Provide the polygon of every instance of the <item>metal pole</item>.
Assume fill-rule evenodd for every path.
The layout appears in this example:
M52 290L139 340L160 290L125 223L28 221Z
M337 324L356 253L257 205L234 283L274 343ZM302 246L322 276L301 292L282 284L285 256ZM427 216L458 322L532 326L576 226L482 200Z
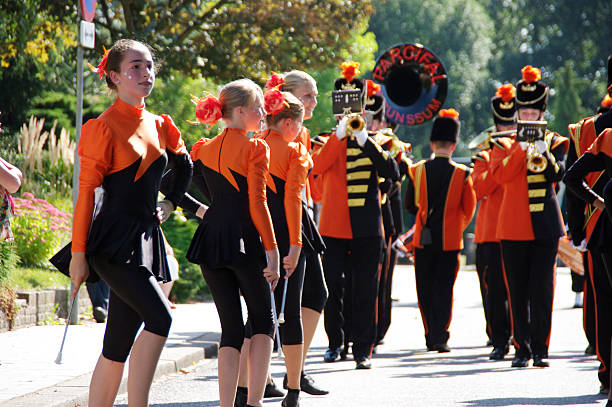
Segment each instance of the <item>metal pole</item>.
M73 183L72 192L73 207L75 207L78 195L79 184L80 162L78 154L78 146L80 137L82 122L83 88L83 48L80 41L81 35L80 23L81 17L81 11L79 5L79 11L77 20L78 24L78 39L79 39L77 47L77 95L76 118L76 136L75 134L77 148L74 153ZM79 295L77 291L74 303L75 308L70 317L70 324L78 325L79 317ZM74 289L74 284L71 282L71 289Z

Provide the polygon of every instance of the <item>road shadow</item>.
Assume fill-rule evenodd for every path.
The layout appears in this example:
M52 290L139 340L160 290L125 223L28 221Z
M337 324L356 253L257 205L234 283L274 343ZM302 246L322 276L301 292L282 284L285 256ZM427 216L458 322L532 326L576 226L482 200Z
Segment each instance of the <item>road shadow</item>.
M592 405L602 398L602 396L596 395L581 395L583 396L560 397L519 397L495 398L456 402L461 405L472 407L499 406L567 406Z

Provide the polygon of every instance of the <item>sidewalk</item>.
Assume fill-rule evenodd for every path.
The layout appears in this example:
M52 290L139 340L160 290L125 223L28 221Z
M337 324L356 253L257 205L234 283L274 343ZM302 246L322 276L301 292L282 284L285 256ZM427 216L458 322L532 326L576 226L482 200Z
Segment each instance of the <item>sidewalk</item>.
M39 326L12 331L0 334L0 406L20 407L25 406L73 407L86 405L88 388L91 375L101 351L105 324L83 324L69 326L63 353L63 364L55 364L65 327L65 325ZM156 377L177 372L202 359L216 356L220 332L219 320L213 302L192 304L177 304L177 308L173 311L173 322L169 337L157 368ZM125 391L127 370L126 366L120 392Z

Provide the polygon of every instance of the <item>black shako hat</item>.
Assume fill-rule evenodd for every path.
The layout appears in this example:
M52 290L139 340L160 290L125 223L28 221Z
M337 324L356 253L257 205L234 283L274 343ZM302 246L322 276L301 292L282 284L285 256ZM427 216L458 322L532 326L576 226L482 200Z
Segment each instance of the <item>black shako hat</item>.
M449 109L443 109L439 111L438 115L434 120L431 134L430 141L449 141L453 143L457 142L460 129L459 114L455 109L451 108Z
M546 109L548 93L548 86L544 83L540 81L541 75L540 69L527 64L521 71L522 75L522 79L517 82L516 87L516 97L517 109L526 108L534 108L544 112Z
M513 84L507 83L498 88L495 95L491 100L491 107L495 124L504 125L510 125L516 123L516 104L515 95L516 89Z

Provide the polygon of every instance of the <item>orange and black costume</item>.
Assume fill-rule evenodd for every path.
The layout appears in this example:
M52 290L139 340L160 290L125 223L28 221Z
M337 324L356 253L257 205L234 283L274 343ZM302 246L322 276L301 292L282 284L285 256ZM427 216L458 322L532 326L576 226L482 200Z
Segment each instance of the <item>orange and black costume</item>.
M303 207L302 194L305 187L308 174L313 164L309 154L301 143L285 141L282 135L273 130L267 130L260 136L268 145L270 149L270 167L267 192L267 199L281 259L289 254L289 245L308 246L308 242L303 242L302 229L302 223L310 220ZM306 261L304 252L302 251L297 265L289 279L281 278L275 290L275 296L277 312L280 313L284 284L288 284L285 306L285 323L279 326L281 336L281 340L284 345L294 345L303 343L303 333L301 319L301 301ZM310 229L317 229L312 222Z
M533 355L537 362L547 358L550 335L554 284L554 272L559 238L564 235L564 227L553 184L560 181L564 172L563 159L568 148L569 141L555 133L548 132L545 137L548 148L544 155L549 164L542 173L534 173L527 169L525 153L517 140L508 138L499 138L493 141L494 145L491 156L491 173L496 181L502 185L504 189L497 226L497 237L501 242L506 279L509 290L514 339L516 351L515 360L529 360Z
M272 307L268 284L262 272L267 263L264 249L273 251L277 246L266 198L266 184L269 168L269 148L262 139L249 139L243 129L228 128L212 139L201 139L192 148L191 155L194 162L194 173L193 182L211 204L195 233L186 256L189 261L200 264L203 275L211 291L220 319L222 328L221 347L230 346L240 350L244 339L244 327L240 302L239 290L245 298L253 335L260 334L273 335Z
M329 349L336 350L341 347L349 333L344 331L343 309L345 277L351 292L350 304L352 319L350 337L353 342L353 353L356 360L370 357L376 338L376 307L378 287L378 276L383 232L378 184L379 177L397 179L399 175L394 159L368 136L362 148L350 135L340 141L333 132L325 145L313 155L314 164L313 173L322 178L323 192L319 231L323 237L326 247L322 261L329 295L324 314L324 322L329 341Z
M490 171L490 149L479 151L473 158L473 171L472 176L474 188L479 205L476 221L474 240L477 244L476 253L476 265L479 276L488 335L495 349L500 349L503 354L507 353L508 343L511 333L510 319L507 304L507 287L504 281L500 242L496 235L496 231L500 208L503 196L503 188L493 178Z
M470 169L451 160L449 156L438 154L431 159L419 162L410 166L404 201L405 209L416 215L414 239L415 251L415 272L418 301L425 332L427 350L439 350L440 345L446 345L449 337L448 328L451 322L453 289L459 266L459 252L463 247L462 234L473 216L476 204L476 199L470 174ZM425 242L423 238L424 226L430 230L431 241Z
M169 274L164 243L156 213L157 195L164 170L169 159L175 161L177 181L165 197L176 206L185 192L191 177L192 165L177 128L169 117L153 115L144 109L127 104L118 98L112 106L96 119L89 120L83 127L78 149L81 160L81 170L79 178L79 195L75 209L72 248L72 252L86 252L91 269L107 282L111 288L109 313L104 340L103 355L110 360L125 362L139 328L144 320L144 329L162 336L167 336L172 321L167 302L159 290L157 281L168 282ZM101 185L105 188L104 202L98 216L91 222L94 203L94 189Z
M302 196L303 210L302 215L303 251L306 263L302 291L302 298L301 303L302 307L312 309L318 313L322 312L327 301L328 293L323 271L320 255L324 250L325 246L317 228L314 218L314 206L320 199L320 180L316 180L311 170L308 177ZM309 154L313 153L313 144L318 148L319 141L312 143L308 129L303 126L297 139L295 140L305 146L306 150Z
M583 155L578 158L566 173L564 181L570 190L587 204L585 209L587 216L585 227L587 228L586 238L588 238L589 262L596 306L596 347L598 357L601 363L599 371L599 379L603 387L608 387L610 378L610 346L612 334L612 326L610 325L612 305L612 253L610 249L612 242L612 223L610 219L609 204L611 185L609 175L612 170L612 131L608 128L601 133ZM599 196L604 198L606 202L606 211L595 210L592 204ZM606 113L600 117L599 125L605 124L610 125L610 113ZM589 212L595 212L590 218L599 217L594 221L588 221ZM588 137L592 135L587 127L588 133L581 135Z

